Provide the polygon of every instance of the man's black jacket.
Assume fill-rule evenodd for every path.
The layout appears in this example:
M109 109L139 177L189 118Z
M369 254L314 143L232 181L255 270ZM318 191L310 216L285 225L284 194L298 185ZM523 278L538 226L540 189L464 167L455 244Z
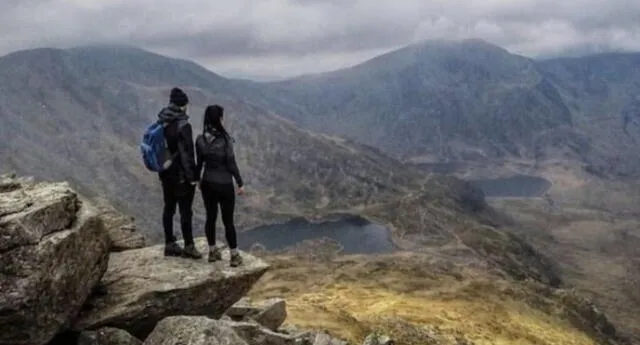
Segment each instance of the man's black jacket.
M165 136L169 152L175 158L169 168L159 174L160 178L163 183L174 184L198 182L199 178L196 172L196 168L192 128L188 121L189 117L183 110L172 104L159 111L158 118L160 122L166 124L165 131Z

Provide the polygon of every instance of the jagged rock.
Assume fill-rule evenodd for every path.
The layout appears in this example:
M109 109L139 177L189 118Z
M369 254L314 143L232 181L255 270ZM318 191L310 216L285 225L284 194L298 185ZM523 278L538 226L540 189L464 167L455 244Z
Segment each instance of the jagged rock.
M77 194L65 183L29 183L22 180L12 182L5 178L0 196L0 292L0 344L44 344L51 340L59 330L73 319L107 268L108 256L108 238L95 209L87 201L81 201Z
M279 298L273 298L264 301L258 305L252 305L248 298L242 298L224 313L236 321L242 321L253 320L267 328L273 331L277 330L284 322L287 316L286 307L286 300Z
M227 322L235 332L249 344L254 345L296 345L298 338L294 336L286 334L274 332L274 331L267 329L258 324L249 322Z
M13 175L0 175L0 193L3 193L10 192L17 189L22 188L24 181L25 180L18 180L14 173Z
M123 330L115 328L106 327L93 331L83 331L80 335L78 339L77 345L141 345L142 341L134 337L127 332Z
M89 300L84 311L72 327L77 330L90 329L108 326L124 329L140 339L145 338L153 329L158 322L168 316L181 315L200 315L216 318L221 317L225 311L247 293L253 285L269 268L268 264L262 260L242 252L244 264L236 269L228 266L228 251L223 251L223 262L216 264L207 263L206 259L196 260L163 256L164 244L150 247L125 251L111 254L107 271L101 281L104 293ZM196 241L197 246L203 253L207 248L206 240L199 237Z
M363 345L393 345L395 344L393 340L389 337L388 336L374 333L372 333L366 337L363 343Z
M313 342L312 345L347 345L349 344L345 341L331 337L328 333L324 332L321 332L317 333Z
M105 201L99 201L97 208L100 210L100 215L104 223L110 239L110 251L114 252L118 252L126 250L142 248L146 246L146 237L140 232L139 232L133 217L127 217L119 212Z
M144 345L249 345L227 323L202 316L173 316L161 320L145 340Z

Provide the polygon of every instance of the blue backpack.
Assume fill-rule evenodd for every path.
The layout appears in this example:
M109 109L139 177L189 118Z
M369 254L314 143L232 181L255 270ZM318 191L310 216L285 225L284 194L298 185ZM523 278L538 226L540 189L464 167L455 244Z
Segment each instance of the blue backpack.
M173 160L174 156L170 155L166 142L165 133L165 126L160 121L152 124L145 130L140 147L144 164L148 170L155 172L160 172L164 171L170 167Z

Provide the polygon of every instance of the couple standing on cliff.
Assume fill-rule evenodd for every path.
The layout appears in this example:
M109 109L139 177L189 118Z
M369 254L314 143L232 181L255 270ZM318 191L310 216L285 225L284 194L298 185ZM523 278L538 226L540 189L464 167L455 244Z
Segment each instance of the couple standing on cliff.
M221 261L222 255L216 244L215 228L219 205L225 230L226 240L230 250L230 266L235 267L242 264L242 258L238 252L234 217L235 197L234 178L240 195L244 194L243 183L235 158L232 139L223 126L223 107L217 104L208 106L205 111L203 133L198 135L194 146L192 130L186 110L189 100L186 94L179 88L173 88L170 93L169 105L163 108L158 115L158 123L163 125L166 148L172 157L170 165L159 173L164 198L163 222L165 241L164 256L180 256L195 259L201 259L203 255L195 248L192 225L192 207L196 187L199 183L206 211L205 233L209 247L208 262ZM181 228L185 245L183 249L176 241L173 230L173 219L177 208L179 208Z

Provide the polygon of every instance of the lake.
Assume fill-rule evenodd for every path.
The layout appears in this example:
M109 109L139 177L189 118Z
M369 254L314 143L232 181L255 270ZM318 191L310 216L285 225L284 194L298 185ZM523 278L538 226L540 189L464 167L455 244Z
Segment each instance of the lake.
M371 222L361 217L352 215L345 215L317 222L312 222L302 218L291 220L285 223L262 226L238 233L239 249L248 250L255 243L260 243L269 251L279 251L296 245L306 240L313 240L325 237L332 239L340 243L343 248L342 254L365 254L388 253L397 250L390 237L390 230L383 226Z
M505 178L485 179L469 180L467 181L482 189L486 197L540 197L552 186L551 182L543 178L534 176L524 175L516 175Z

